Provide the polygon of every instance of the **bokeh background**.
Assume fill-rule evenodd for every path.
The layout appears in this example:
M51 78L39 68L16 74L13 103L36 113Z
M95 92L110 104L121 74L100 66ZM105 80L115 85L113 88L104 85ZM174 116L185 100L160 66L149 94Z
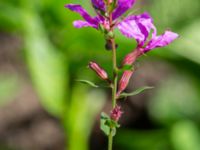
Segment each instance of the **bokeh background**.
M96 75L88 69L87 65L90 60L95 60L111 74L111 53L104 48L105 42L102 34L91 28L75 29L72 25L72 21L81 17L65 9L63 4L70 3L81 3L91 14L95 14L88 0L0 0L0 7L0 150L106 150L107 139L99 129L99 119L101 110L108 113L111 106L110 97L110 90L106 88L100 89L94 89L75 81L79 79L87 79L99 84L102 84ZM154 86L155 88L121 102L124 113L120 122L122 126L114 140L114 150L200 150L200 47L200 0L138 0L132 11L136 14L147 11L153 16L160 35L166 29L170 29L180 34L180 38L168 47L154 50L141 58L137 63L137 71L132 78L127 90L127 92L142 86ZM117 30L118 56L118 62L122 60L124 56L134 48L136 44L134 40L126 39Z

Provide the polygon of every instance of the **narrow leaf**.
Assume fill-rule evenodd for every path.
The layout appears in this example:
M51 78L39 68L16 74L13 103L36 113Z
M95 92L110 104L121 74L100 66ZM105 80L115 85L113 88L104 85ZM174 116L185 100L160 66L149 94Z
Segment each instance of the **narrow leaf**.
M99 86L92 82L87 80L77 80L75 81L79 82L89 85L93 87L98 88Z
M120 96L120 98L122 98L130 96L134 96L139 94L146 90L151 89L155 88L154 87L144 86L146 87L142 87L130 93L122 93Z
M107 121L110 119L108 115L104 113L101 113L100 127L103 132L108 136L110 132L110 128L107 124Z

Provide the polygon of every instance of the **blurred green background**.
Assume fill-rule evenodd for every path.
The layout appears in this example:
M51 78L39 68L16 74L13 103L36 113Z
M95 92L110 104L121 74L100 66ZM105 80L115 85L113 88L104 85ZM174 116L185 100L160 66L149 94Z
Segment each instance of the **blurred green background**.
M101 111L108 112L111 106L109 89L94 89L75 81L79 79L87 79L99 84L101 84L97 76L86 67L89 61L94 60L100 64L111 74L111 52L104 50L105 41L102 34L90 28L76 29L72 26L72 21L81 17L65 9L63 4L70 3L81 3L91 14L95 14L88 0L68 0L64 1L58 0L0 0L0 7L0 150L64 150L102 150L106 149L106 138L99 129L99 115ZM200 0L138 0L132 11L136 13L147 11L153 16L156 25L160 34L166 29L170 29L180 34L180 38L166 48L154 50L138 61L138 69L132 79L127 91L146 85L156 88L121 102L124 113L120 122L122 126L114 140L114 150L200 150L200 55ZM131 51L135 47L136 41L124 38L117 30L118 62L122 60L124 55Z

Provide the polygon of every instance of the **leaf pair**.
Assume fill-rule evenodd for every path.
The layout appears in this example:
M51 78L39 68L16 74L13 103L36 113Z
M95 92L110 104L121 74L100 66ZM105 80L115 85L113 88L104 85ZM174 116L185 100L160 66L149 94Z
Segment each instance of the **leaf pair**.
M115 137L116 132L116 128L119 128L120 126L118 123L111 119L108 115L103 112L101 113L100 128L107 136L111 133L113 137L114 135Z

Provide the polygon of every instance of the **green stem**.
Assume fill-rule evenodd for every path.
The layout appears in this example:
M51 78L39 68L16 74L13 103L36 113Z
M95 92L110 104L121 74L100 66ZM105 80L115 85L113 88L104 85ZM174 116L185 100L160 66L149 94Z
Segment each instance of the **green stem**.
M113 141L112 130L113 129L110 129L110 133L108 137L108 150L112 150Z
M116 49L116 45L114 37L110 39L112 46L112 59L113 69L112 67L113 73L113 80L112 84L113 82L112 91L112 109L114 109L115 108L117 103L116 102L117 87L118 77L117 69L118 71L117 62ZM112 128L110 128L110 132L108 138L108 150L112 150L113 141ZM112 25L113 23L112 12L109 13L110 30L112 33L113 31L114 30Z
M113 84L112 95L112 108L114 109L116 106L116 99L117 85L117 79L118 79L116 75L115 75Z
M117 85L118 79L117 68L118 70L117 66L116 51L115 40L113 39L111 39L112 44L113 60L113 75L114 79L113 80L112 95L112 106L113 110L115 108L117 103L116 102ZM112 128L110 128L110 133L108 139L108 150L112 150L113 138L112 132Z
M117 86L118 77L117 70L118 69L117 66L117 62L116 51L115 40L113 39L111 39L112 46L112 50L113 58L112 57L113 61L112 59L113 63L113 77L114 77L113 81L112 96L112 104L113 110L116 106L116 100Z

